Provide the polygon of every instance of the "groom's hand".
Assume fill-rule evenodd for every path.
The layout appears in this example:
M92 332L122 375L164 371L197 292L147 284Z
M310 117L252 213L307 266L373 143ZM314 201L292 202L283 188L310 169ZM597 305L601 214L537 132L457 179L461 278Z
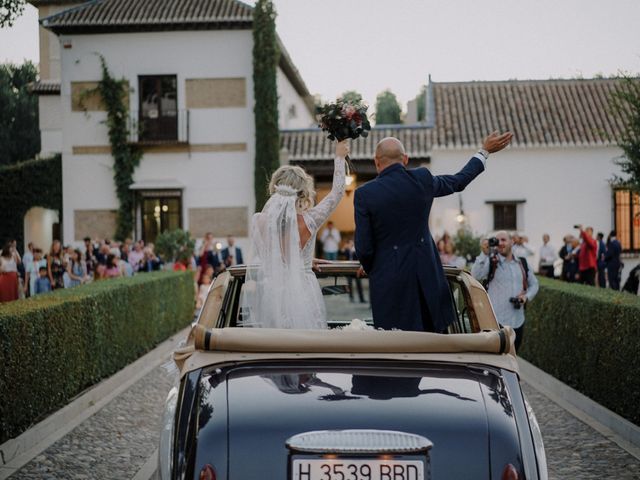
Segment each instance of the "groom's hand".
M497 130L486 137L483 142L483 149L488 151L490 153L494 153L499 151L503 149L508 146L511 141L513 137L513 132L507 132L499 134Z

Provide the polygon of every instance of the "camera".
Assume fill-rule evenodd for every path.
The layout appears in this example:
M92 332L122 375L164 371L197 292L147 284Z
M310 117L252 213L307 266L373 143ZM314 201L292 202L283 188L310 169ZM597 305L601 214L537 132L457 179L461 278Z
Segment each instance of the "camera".
M573 227L573 228L578 229L582 228L581 227L581 225L579 224L575 224Z
M511 303L515 309L520 309L523 303L523 301L518 297L510 297L509 300L510 304Z
M499 245L499 241L496 237L492 237L488 239L489 248L490 247L496 247Z

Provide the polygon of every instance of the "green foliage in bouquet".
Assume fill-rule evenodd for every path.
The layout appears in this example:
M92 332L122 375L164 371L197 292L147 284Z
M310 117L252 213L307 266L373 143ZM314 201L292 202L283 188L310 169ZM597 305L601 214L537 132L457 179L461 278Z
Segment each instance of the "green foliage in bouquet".
M253 72L255 104L254 109L255 133L255 153L254 186L256 201L256 211L261 210L269 196L268 189L268 183L272 173L280 166L280 145L278 119L278 98L276 77L280 53L278 48L275 27L276 13L271 0L258 0L253 10Z
M173 262L186 260L193 256L195 245L195 240L190 236L189 232L181 229L170 230L162 233L156 238L155 247L156 252L160 255L163 260L167 262Z

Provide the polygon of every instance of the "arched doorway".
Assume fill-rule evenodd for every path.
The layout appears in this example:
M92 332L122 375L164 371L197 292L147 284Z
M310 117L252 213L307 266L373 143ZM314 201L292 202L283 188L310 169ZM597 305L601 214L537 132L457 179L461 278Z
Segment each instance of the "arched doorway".
M28 243L31 242L36 246L47 252L54 238L60 239L59 226L59 212L41 207L33 207L27 211L24 217L24 251L26 251Z

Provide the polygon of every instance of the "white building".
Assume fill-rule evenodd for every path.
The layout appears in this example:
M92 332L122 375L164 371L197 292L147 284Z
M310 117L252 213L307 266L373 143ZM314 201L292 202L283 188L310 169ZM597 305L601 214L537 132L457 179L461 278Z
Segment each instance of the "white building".
M512 130L515 136L511 147L490 157L485 171L463 193L435 199L430 216L430 228L435 237L447 231L452 235L460 228L456 218L462 212L470 229L480 234L502 229L526 232L536 253L542 243L543 233L551 234L551 244L559 251L564 234L577 234L573 224L590 225L607 235L615 227L626 254L626 270L636 263L640 249L640 199L627 190L614 188L609 181L622 173L615 161L623 152L611 141L622 129L620 121L609 113L608 100L617 83L615 79L432 83L427 88L427 121L419 126L377 126L368 138L353 142L352 149L358 185L376 176L371 160L376 143L385 136L396 136L404 143L412 165L427 165L434 174L456 173L480 147L483 137L494 130ZM323 134L315 128L283 131L283 146L287 149L289 161L302 165L323 181L328 180L331 153L322 140ZM342 231L353 231L353 195L348 195L333 220ZM537 269L537 257L532 263Z
M40 58L41 81L33 88L40 96L40 117L43 155L60 152L63 160L63 216L62 235L65 243L76 242L84 237L109 238L113 236L118 205L113 178L113 162L105 121L107 112L98 95L90 93L101 79L100 55L104 58L112 76L125 79L129 87L128 104L134 132L130 140L139 144L145 153L135 173L132 193L136 200L136 219L135 236L152 242L158 232L178 227L189 230L196 238L211 230L218 238L227 235L246 237L250 215L254 210L254 125L252 8L237 0L187 0L175 1L117 0L83 1L33 0L32 4L39 8L41 21ZM308 128L314 121L309 92L281 44L282 54L277 77L281 128Z

